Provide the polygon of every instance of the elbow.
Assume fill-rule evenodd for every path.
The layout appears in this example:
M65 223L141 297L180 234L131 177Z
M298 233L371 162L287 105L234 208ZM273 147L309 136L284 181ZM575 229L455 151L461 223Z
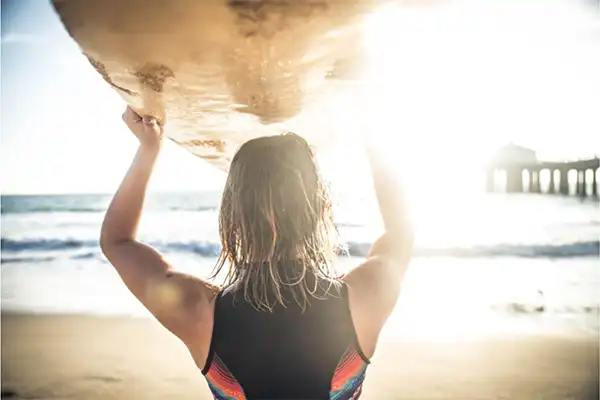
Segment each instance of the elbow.
M99 242L99 246L103 254L106 256L114 242L113 235L110 234L110 230L107 224L106 220L104 221L103 221L100 233Z
M99 246L102 252L106 257L107 255L107 251L108 253L111 245L111 241L107 239L106 235L102 232L99 239Z
M111 249L115 246L115 241L111 239L109 235L107 235L103 230L100 235L99 242L99 246L103 255L109 258L109 254L111 253Z
M377 256L386 261L396 264L405 264L409 262L412 257L414 242L414 233L411 229L407 229L400 232L389 230L373 244L370 252L369 257Z
M414 229L412 224L406 223L396 229L390 229L386 232L390 237L392 246L390 247L393 249L398 249L405 253L412 253L414 245L415 237Z
M121 259L123 254L126 254L128 248L130 243L133 243L133 240L116 240L108 236L101 235L99 241L99 245L101 252L106 259L117 269L117 260Z
M116 248L120 247L121 245L131 241L130 239L116 237L103 227L103 228L100 234L99 242L99 246L103 254L110 260L110 256Z
M404 263L408 263L412 257L414 246L414 232L412 227L403 232L398 241L399 242L397 246L395 246L394 257L398 262Z

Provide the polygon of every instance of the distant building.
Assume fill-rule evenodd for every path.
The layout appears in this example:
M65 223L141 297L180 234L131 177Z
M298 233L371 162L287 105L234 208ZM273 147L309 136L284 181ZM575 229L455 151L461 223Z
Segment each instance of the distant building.
M511 142L495 152L490 161L490 167L495 168L499 168L517 165L529 165L536 164L538 161L535 151L528 148L517 145Z

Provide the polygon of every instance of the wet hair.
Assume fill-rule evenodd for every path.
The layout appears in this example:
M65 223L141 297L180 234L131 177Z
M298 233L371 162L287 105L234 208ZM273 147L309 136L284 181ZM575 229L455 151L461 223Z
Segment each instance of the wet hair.
M246 300L259 310L272 310L278 304L285 306L290 301L294 301L304 309L312 298L318 298L317 283L319 277L329 279L337 278L331 262L336 248L337 232L333 223L332 206L328 187L324 181L312 150L302 137L289 132L281 135L256 138L245 143L237 152L232 161L222 197L219 218L219 231L222 247L214 273L214 278L227 266L225 285L234 285L242 291Z

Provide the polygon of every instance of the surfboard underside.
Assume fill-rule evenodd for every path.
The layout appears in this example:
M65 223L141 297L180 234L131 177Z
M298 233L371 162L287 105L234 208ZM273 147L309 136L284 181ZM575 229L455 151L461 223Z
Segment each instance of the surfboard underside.
M363 57L361 43L362 17L383 4L386 0L183 0L173 1L150 0L53 0L53 4L65 27L95 69L138 113L153 115L166 123L166 137L220 168L226 170L237 148L251 138L275 133L282 122L294 117L311 101L326 94L330 87L354 74ZM319 135L302 132L309 142L318 146Z

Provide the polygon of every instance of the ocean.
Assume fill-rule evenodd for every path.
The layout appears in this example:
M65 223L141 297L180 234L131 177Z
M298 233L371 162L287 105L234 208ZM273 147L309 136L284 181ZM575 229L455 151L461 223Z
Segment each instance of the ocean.
M597 335L599 327L600 265L600 210L597 199L584 200L573 197L525 194L520 195L478 194L467 196L441 195L424 197L413 203L416 229L416 245L413 261L403 284L401 299L384 332L388 338L416 337L443 338L506 332L557 332ZM126 289L101 253L98 244L100 225L111 195L61 195L57 196L2 196L1 235L1 268L2 310L15 312L145 316L149 315ZM220 192L158 193L150 194L140 229L141 238L165 254L175 267L205 277L210 275L220 248L216 229ZM382 228L373 199L365 196L339 202L336 211L336 223L347 252L335 261L341 271L360 263Z

